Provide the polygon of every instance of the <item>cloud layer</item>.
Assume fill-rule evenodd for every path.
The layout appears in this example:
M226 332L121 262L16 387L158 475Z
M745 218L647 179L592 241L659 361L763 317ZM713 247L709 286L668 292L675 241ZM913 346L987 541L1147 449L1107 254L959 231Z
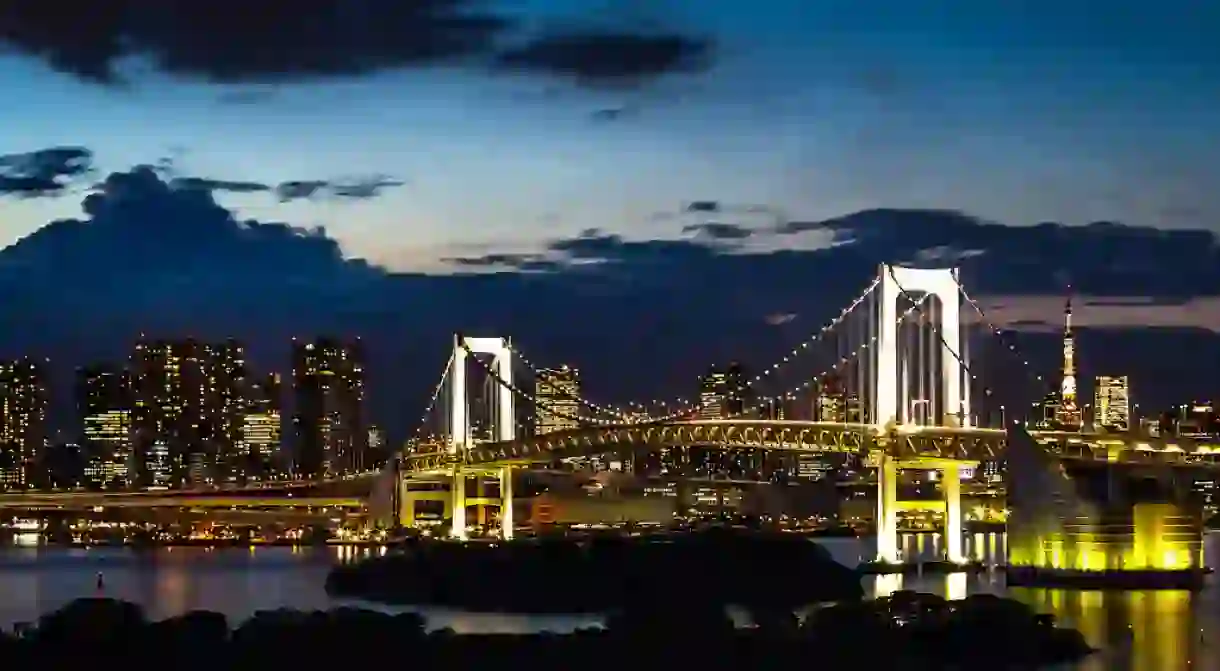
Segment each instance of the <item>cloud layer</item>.
M58 71L107 86L127 83L123 65L128 58L140 58L164 73L199 81L228 84L270 83L365 75L376 72L462 63L491 72L520 71L568 79L590 86L638 86L669 72L698 70L709 65L712 43L676 32L550 30L528 36L521 29L529 17L493 11L472 0L305 0L295 3L252 3L239 0L215 0L211 2L116 0L82 6L62 0L0 4L0 46L43 61Z

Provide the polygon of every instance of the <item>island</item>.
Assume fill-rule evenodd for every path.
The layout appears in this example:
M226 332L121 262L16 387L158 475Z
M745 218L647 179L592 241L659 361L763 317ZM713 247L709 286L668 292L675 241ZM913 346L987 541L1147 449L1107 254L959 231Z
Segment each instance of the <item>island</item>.
M991 668L1002 662L1008 668L1032 668L1075 661L1092 652L1078 632L1057 628L1049 617L1037 617L1020 603L992 596L977 596L954 602L926 595L901 592L883 600L850 602L818 608L801 620L778 609L755 614L755 626L736 628L723 609L663 599L642 599L607 616L606 626L568 633L461 635L446 629L429 631L425 618L413 613L394 615L354 608L315 612L281 611L260 612L234 628L222 614L196 611L162 621L151 621L133 604L101 598L80 600L0 636L0 658L7 668L52 669L105 665L132 670L312 668L394 664L414 669L497 668L567 671L575 667L628 668L674 662L707 671L738 669L790 669L794 663L814 661L823 668Z
M489 543L424 541L406 545L401 551L332 569L325 586L331 595L401 605L432 605L486 612L544 613L605 613L645 595L679 601L755 607L797 608L810 604L863 598L859 573L834 561L821 545L795 534L713 528L691 532L634 536L611 534L578 540L560 537Z

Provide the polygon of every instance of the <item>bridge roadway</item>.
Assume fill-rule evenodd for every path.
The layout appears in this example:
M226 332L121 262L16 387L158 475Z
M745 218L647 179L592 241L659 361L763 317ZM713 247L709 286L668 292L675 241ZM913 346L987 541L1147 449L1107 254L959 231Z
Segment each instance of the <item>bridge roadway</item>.
M758 449L796 453L848 453L866 456L879 449L900 460L942 460L975 461L1001 458L1006 447L1006 432L1002 429L901 425L879 434L873 425L802 421L736 419L732 420L701 420L660 424L632 423L559 431L514 441L486 442L470 448L460 463L469 468L492 468L550 462L556 459L584 457L636 446L663 447L706 446L727 449ZM1135 434L1107 434L1055 431L1033 431L1030 435L1064 459L1157 465L1220 466L1220 444L1177 438L1158 438ZM439 450L404 455L401 469L408 477L447 473L455 464L454 456Z
M269 496L265 497L243 496L196 496L184 497L175 492L161 491L157 492L95 493L52 493L6 494L0 495L0 509L43 510L86 510L98 507L109 508L168 508L213 509L269 508L283 509L352 508L360 509L364 508L364 501L358 498Z

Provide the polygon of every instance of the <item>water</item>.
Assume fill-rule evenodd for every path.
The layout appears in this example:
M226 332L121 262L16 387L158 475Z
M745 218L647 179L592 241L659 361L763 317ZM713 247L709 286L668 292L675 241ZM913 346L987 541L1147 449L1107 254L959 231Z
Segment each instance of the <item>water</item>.
M195 609L219 611L237 621L259 610L279 608L314 609L366 604L329 598L322 587L332 565L357 559L373 551L339 547L231 549L169 548L138 554L119 548L74 549L37 547L0 548L0 624L29 621L76 598L97 595L96 576L99 571L105 575L104 595L141 604L152 618L161 618ZM1006 589L1000 576L991 573L975 576L960 575L924 577L879 576L866 579L866 589L876 596L907 588L957 599L975 593L1001 594L1020 599L1040 611L1054 614L1064 625L1079 628L1088 640L1106 651L1073 668L1083 671L1176 671L1191 668L1220 668L1220 585L1211 585L1201 594L1163 591L1108 593L1034 589ZM421 611L433 627L449 627L461 633L561 631L596 623L596 618L510 616L429 609ZM851 564L874 553L872 540L827 539L822 542L837 560ZM974 557L995 564L1004 554L1003 534L977 534L967 538L967 548ZM902 537L908 555L936 558L941 540L934 533ZM1220 535L1210 535L1206 544L1208 565L1220 566Z

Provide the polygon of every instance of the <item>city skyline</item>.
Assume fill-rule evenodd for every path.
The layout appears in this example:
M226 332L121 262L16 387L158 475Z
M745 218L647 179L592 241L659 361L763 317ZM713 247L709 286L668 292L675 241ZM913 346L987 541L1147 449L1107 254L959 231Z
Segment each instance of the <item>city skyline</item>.
M453 332L512 337L535 359L571 363L606 402L638 396L641 377L657 381L654 395L677 396L710 365L740 358L759 366L829 318L885 262L961 266L968 285L995 324L1024 332L1055 332L1065 285L1075 286L1083 370L1113 370L1129 362L1140 393L1161 402L1210 395L1220 359L1200 356L1220 332L1220 255L1215 167L1202 148L1218 144L1214 87L1200 86L1215 66L1214 41L1200 29L1216 10L1183 1L1114 3L1104 22L1081 0L1008 8L875 1L836 12L789 0L703 3L697 12L673 3L609 7L541 0L473 9L455 0L437 11L489 11L506 32L475 41L455 65L396 50L383 40L339 39L319 55L289 27L279 33L283 64L249 63L258 38L200 8L178 7L181 18L137 26L99 19L74 32L58 21L0 16L4 88L23 93L0 141L0 267L0 359L27 355L75 365L121 358L135 335L243 340L257 368L279 367L282 344L294 335L362 336L379 366L367 383L375 417L424 404ZM412 36L443 36L447 19L411 11L384 25ZM198 52L180 27L196 19L237 32L208 38L218 49ZM1051 345L1038 337L1022 345L1039 363L1052 361Z

